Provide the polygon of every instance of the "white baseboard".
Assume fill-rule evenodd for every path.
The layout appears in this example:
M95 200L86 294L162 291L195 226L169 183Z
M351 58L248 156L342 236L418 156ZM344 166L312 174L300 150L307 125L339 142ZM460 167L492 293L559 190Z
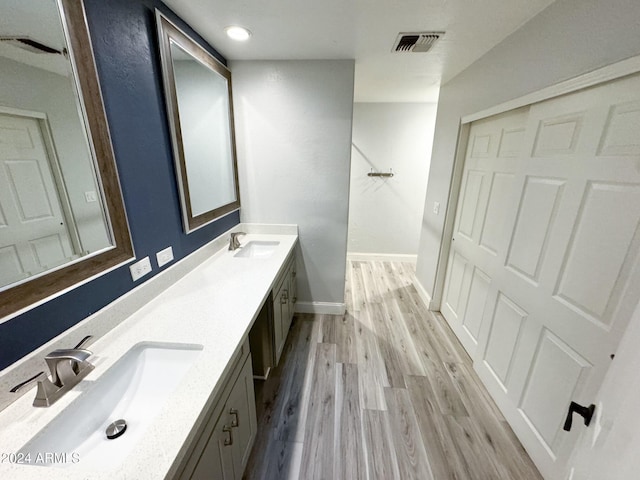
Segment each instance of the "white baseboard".
M378 261L397 262L401 262L412 263L414 266L417 262L417 255L401 254L392 254L370 253L365 253L347 252L347 259L351 261Z
M338 315L342 315L346 312L346 307L344 303L315 302L302 302L298 301L296 304L295 311L297 313L312 313L321 314Z
M428 293L416 278L413 283L413 284L417 291L420 298L421 299L428 310L432 310L432 300L429 294Z

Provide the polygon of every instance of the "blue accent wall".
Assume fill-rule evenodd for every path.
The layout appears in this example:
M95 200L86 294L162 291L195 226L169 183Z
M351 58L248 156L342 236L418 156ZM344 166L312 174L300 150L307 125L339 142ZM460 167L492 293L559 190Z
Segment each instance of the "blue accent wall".
M156 7L225 64L225 60L158 0L85 0L86 13L122 188L130 227L137 258L150 257L154 271L134 284L127 266L121 267L0 325L0 370L6 367L161 271L155 261L155 253L169 246L173 247L175 261L188 255L239 222L239 213L235 212L188 235L184 235L165 106L155 16Z

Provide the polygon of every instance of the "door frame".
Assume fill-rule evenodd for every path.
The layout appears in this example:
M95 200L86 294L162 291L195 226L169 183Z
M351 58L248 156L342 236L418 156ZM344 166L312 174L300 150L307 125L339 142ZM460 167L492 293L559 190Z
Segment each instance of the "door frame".
M530 105L601 84L640 72L640 55L638 55L586 73L514 99L462 117L460 121L449 192L445 214L444 224L437 264L433 294L429 306L429 310L440 311L443 298L449 255L451 251L453 232L463 174L470 129L472 122Z
M0 105L0 114L7 115L35 120L38 125L42 136L43 144L56 189L56 194L58 198L69 236L74 255L83 256L82 244L69 197L64 181L62 171L56 151L52 133L46 113L20 109Z

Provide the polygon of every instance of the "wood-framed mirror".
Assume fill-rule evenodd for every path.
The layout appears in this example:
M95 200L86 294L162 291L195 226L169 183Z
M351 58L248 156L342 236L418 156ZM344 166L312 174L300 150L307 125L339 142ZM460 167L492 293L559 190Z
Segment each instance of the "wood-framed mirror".
M133 259L134 253L82 0L5 0L0 7L0 70L4 71L0 92L0 322L9 319L56 294Z
M240 202L232 107L231 72L212 55L156 9L156 14L167 109L171 133L175 167L182 211L184 231L189 233L219 218L240 208Z

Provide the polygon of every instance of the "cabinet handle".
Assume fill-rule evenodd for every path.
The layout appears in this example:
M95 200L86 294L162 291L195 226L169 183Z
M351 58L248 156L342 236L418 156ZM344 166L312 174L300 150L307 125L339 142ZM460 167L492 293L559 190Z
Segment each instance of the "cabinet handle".
M288 291L286 290L285 289L281 295L281 304L286 304L288 301Z
M224 432L228 433L228 437L224 441L224 445L227 446L233 445L233 443L232 428L224 424L223 428L223 432Z
M232 419L231 426L233 428L237 427L239 426L239 422L238 411L239 410L231 408L230 411L230 415L232 415L235 417Z
M295 295L292 299L292 303L294 303L294 305L297 301L297 297Z
M295 270L291 272L292 277L295 278L296 276L296 272Z

